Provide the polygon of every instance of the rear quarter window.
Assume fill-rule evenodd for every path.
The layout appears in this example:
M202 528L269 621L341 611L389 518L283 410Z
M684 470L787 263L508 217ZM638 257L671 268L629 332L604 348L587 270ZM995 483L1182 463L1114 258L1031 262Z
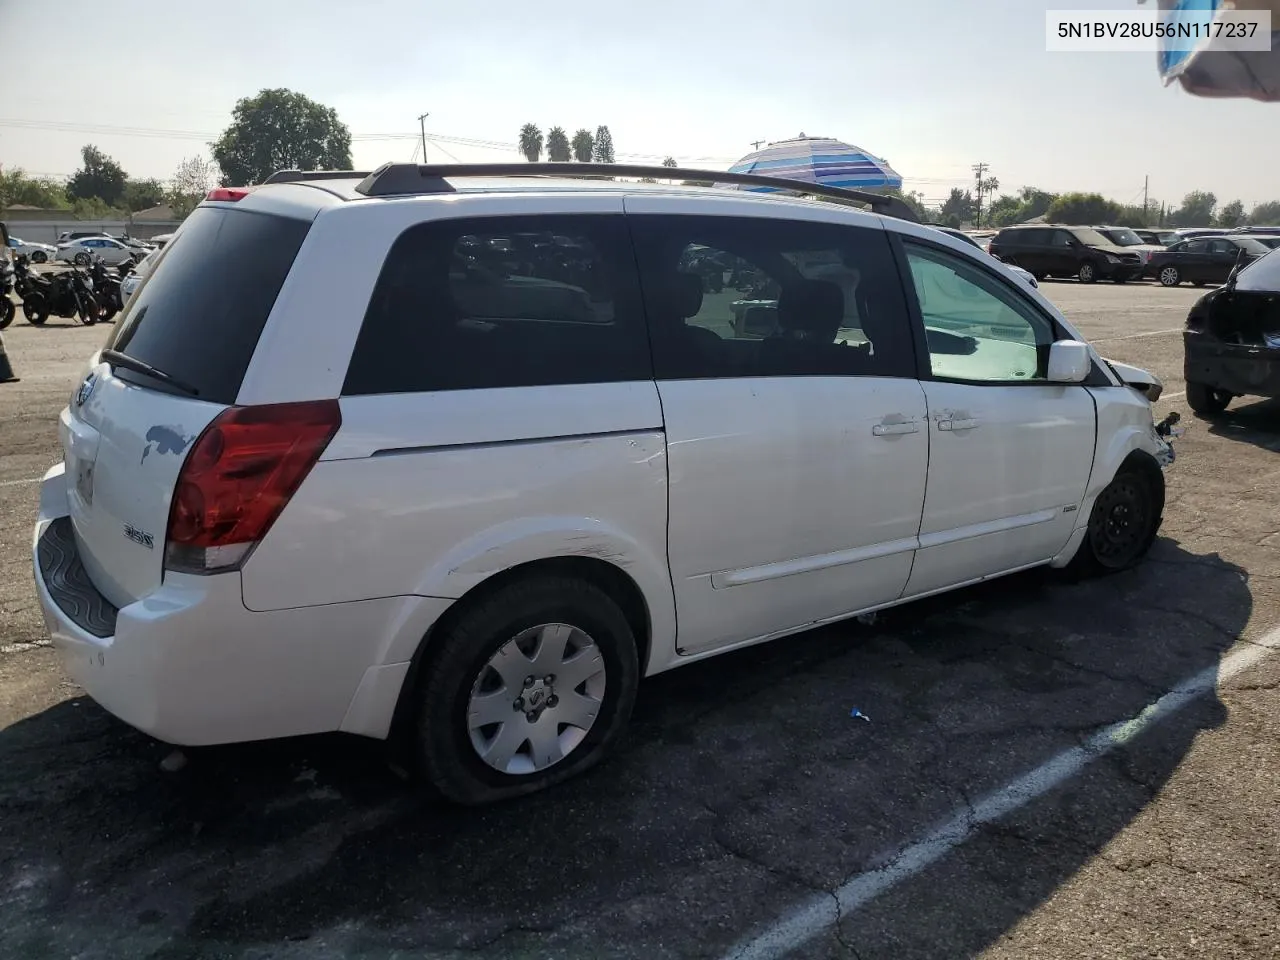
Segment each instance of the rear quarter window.
M224 207L199 207L191 214L153 265L106 344L195 388L200 399L228 405L234 402L267 319L312 222ZM148 386L157 386L147 376L118 368L117 376Z

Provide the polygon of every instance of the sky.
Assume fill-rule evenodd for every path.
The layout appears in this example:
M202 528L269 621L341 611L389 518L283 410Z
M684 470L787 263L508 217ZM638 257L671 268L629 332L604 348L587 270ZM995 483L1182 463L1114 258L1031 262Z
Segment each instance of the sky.
M425 112L428 161L519 160L514 145L520 126L610 127L619 161L657 162L669 153L685 165L724 168L752 149L752 141L786 139L801 134L836 137L887 159L911 188L936 203L954 186L972 185L972 164L983 160L1006 193L1024 186L1099 192L1122 203L1141 202L1147 176L1151 198L1175 204L1194 188L1251 205L1280 198L1275 159L1280 143L1280 104L1198 98L1160 82L1153 53L1050 53L1045 50L1045 9L1138 9L1136 0L921 0L892 2L812 0L805 6L750 0L722 4L488 0L471 4L394 0L222 1L213 6L185 0L129 0L128 9L98 0L62 0L56 5L0 0L0 58L7 80L0 112L0 164L56 177L74 173L82 145L94 142L135 177L168 179L183 158L204 152L229 121L235 101L267 87L288 87L334 108L352 132L355 167L421 158L417 116Z

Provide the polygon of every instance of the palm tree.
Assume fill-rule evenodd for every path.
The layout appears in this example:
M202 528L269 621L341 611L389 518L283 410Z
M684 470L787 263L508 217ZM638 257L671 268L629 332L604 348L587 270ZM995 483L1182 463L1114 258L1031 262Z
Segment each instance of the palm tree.
M536 162L540 159L543 148L543 134L536 124L527 123L520 129L519 142L519 149L529 162Z
M546 141L548 160L555 162L569 162L572 157L569 139L564 129L559 126L555 126L548 132Z
M572 140L572 148L575 161L583 163L592 162L594 150L594 139L590 131L584 128L576 132Z

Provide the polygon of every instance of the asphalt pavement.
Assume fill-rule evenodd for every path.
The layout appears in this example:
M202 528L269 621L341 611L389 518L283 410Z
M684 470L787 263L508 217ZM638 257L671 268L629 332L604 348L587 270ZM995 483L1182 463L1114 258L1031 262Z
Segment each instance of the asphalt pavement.
M1280 655L1279 402L1238 400L1225 418L1200 421L1183 406L1179 328L1197 289L1048 281L1043 288L1111 358L1154 370L1167 384L1157 412L1185 415L1161 538L1140 570L1078 585L1041 571L899 608L869 624L845 623L683 668L643 684L631 732L617 757L555 791L484 810L460 810L430 803L397 778L371 741L325 737L193 751L176 773L161 768L170 750L107 716L66 679L45 639L31 584L29 542L39 475L59 457L55 424L88 355L107 332L56 319L40 330L18 319L3 336L22 383L0 386L0 921L0 955L9 958L651 958L788 956L826 958L1219 958L1280 956Z

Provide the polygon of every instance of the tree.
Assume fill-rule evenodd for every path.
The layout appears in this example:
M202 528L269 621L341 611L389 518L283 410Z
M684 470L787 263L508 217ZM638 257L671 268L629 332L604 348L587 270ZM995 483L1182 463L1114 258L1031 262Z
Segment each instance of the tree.
M67 196L72 200L80 199L89 200L95 198L102 200L107 206L114 206L123 199L127 176L120 165L93 145L85 145L81 151L83 167L71 177L66 189Z
M616 162L611 134L607 126L602 125L597 128L594 138L594 154L593 158L595 162L612 164Z
M1248 220L1250 224L1267 226L1280 224L1280 201L1263 202L1255 206L1249 215Z
M182 160L170 181L167 200L177 216L184 217L199 203L218 182L219 174L215 167L201 155Z
M166 195L165 186L157 179L135 180L131 179L126 182L123 198L125 208L131 212L135 212L157 206L164 202Z
M6 171L0 167L0 211L15 204L27 205L47 209L66 209L71 205L63 185L51 180L28 177L21 168L11 168Z
M963 191L958 188L952 188L947 199L941 206L939 218L942 223L953 228L959 228L962 224L972 221L975 212L976 204L970 191Z
M548 132L546 140L548 159L554 162L569 162L572 158L571 146L565 130L559 126L555 126Z
M662 166L670 168L674 168L678 166L677 161L671 156L666 156L662 162Z
M1076 192L1059 195L1049 206L1045 215L1048 220L1066 224L1107 224L1113 222L1120 212L1119 205L1096 193L1082 193Z
M1185 196L1181 207L1170 215L1170 220L1174 225L1187 227L1194 226L1210 226L1213 222L1213 216L1217 201L1216 197L1213 193L1201 191L1193 191Z
M584 128L578 130L573 137L571 144L575 161L582 163L592 162L594 153L594 139L590 131Z
M242 186L261 182L278 170L348 169L352 166L350 130L338 118L336 111L287 88L262 89L256 96L239 99L234 109L232 122L217 141L211 144L213 157L225 175L227 185Z
M520 130L518 148L529 162L536 162L540 159L543 148L543 136L541 131L535 123L525 123Z
M1242 200L1233 200L1223 206L1217 217L1218 226L1230 228L1240 226L1245 222L1245 218Z
M1010 195L1003 195L992 201L987 214L987 221L989 226L1006 226L1017 222L1017 217L1021 209L1022 204L1018 197Z
M979 178L976 183L976 213L977 225L981 226L983 199L985 196L989 196L999 189L999 182L996 177L992 176L991 177Z
M1133 228L1149 226L1150 212L1150 203L1145 211L1142 206L1130 205L1121 206L1117 215L1114 220L1115 225Z
M1058 195L1030 186L1019 189L1019 195L1022 205L1014 222L1024 222L1045 215Z

